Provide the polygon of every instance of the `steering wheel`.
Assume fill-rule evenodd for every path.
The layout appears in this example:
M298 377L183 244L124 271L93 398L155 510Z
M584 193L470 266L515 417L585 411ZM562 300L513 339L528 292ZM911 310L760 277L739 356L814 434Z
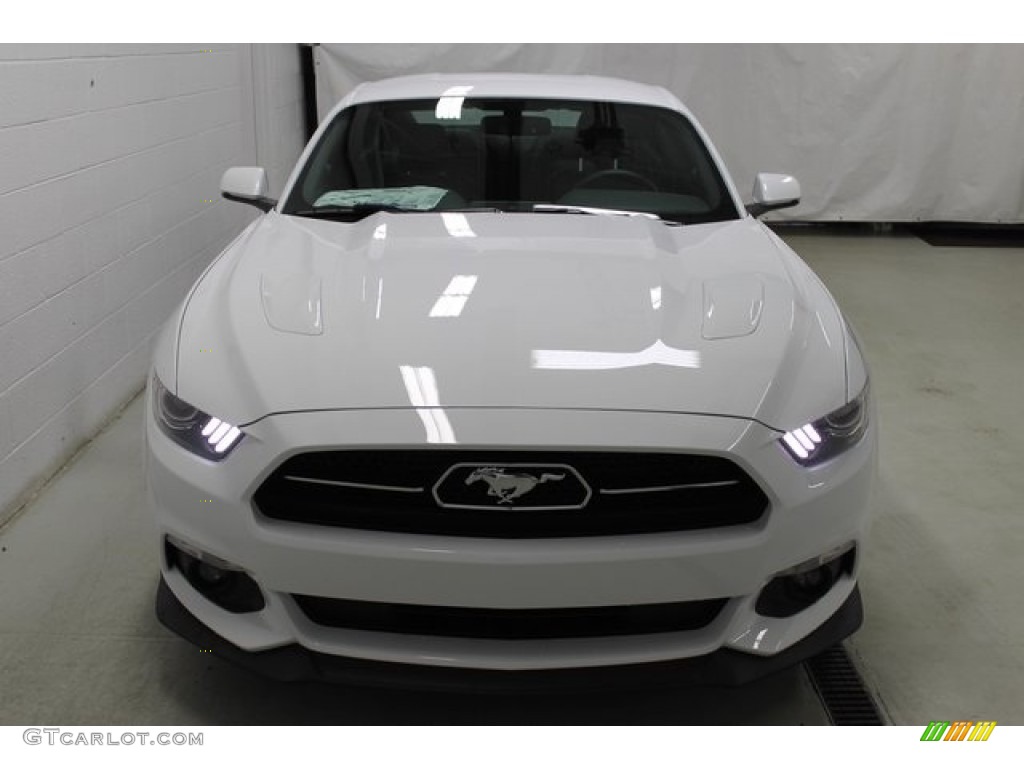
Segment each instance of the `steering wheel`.
M658 192L658 187L648 178L636 172L625 169L612 168L598 171L591 174L574 186L575 189L594 187L594 183L602 180L615 178L626 184L626 188L635 188Z

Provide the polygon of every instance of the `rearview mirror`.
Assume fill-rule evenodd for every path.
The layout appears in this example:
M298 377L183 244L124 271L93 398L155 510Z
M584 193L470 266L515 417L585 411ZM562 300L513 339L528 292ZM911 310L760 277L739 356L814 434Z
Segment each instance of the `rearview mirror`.
M757 173L752 194L754 202L746 207L747 211L752 215L757 217L768 211L795 206L800 202L801 191L799 182L793 177L787 174L771 173Z
M223 175L220 184L221 193L224 198L233 201L253 205L265 212L274 207L277 201L266 196L268 191L268 181L266 171L261 167L233 167L226 170Z

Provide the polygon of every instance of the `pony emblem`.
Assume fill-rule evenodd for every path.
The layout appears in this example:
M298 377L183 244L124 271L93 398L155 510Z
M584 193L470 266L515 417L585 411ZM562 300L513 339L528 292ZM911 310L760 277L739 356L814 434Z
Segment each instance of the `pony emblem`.
M488 486L488 496L498 497L498 504L512 504L513 500L530 492L539 484L551 481L562 481L566 474L542 473L539 478L527 473L515 472L508 472L497 467L480 467L472 472L465 480L465 484L470 485L482 479Z

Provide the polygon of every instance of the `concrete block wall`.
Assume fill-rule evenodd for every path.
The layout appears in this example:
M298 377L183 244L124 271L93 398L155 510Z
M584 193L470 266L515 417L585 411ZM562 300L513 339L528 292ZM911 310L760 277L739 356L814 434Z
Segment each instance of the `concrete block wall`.
M224 167L265 163L275 175L295 160L303 144L298 46L122 45L0 45L0 525L126 402L143 386L153 337L208 262L257 214L254 209L222 200L217 187Z

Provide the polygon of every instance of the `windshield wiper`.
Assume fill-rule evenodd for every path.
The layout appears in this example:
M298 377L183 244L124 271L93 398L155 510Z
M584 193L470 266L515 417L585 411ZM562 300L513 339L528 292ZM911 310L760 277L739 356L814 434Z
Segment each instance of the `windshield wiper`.
M335 205L318 207L287 212L287 214L312 218L343 218L356 217L360 218L381 212L396 213L438 213L503 212L499 209L492 207L471 207L435 209L409 208L391 204L375 203L357 203L352 205L342 206Z
M663 219L656 214L649 212L614 209L576 205L542 204L533 205L532 211L539 213L564 213L594 215L639 217L662 222L669 225L680 225L681 222Z
M361 217L380 212L427 212L419 209L406 208L391 204L369 203L358 203L344 206L337 205L323 206L293 211L289 211L288 214L313 218L331 218L351 216L357 216Z

